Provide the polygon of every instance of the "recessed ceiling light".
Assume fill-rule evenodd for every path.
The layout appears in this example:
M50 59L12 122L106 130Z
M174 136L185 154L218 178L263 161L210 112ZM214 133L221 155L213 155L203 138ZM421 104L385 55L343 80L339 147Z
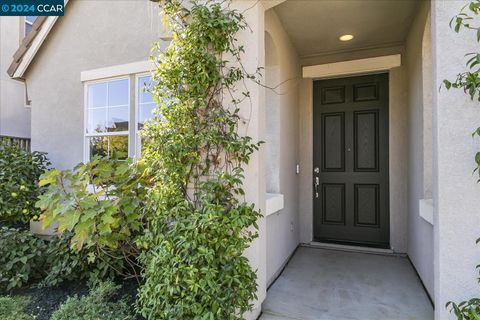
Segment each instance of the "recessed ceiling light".
M353 39L354 37L355 36L348 34L344 34L346 35L341 35L339 38L340 41L349 41Z

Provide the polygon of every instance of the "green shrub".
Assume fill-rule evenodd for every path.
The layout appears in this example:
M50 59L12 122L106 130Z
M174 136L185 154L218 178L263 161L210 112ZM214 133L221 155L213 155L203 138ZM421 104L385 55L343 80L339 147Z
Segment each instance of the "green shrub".
M125 276L136 275L138 271L137 258L140 250L136 242L138 234L142 234L145 223L143 209L148 179L144 174L141 162L133 163L132 159L125 161L119 161L114 159L94 158L90 163L77 165L73 170L51 170L41 176L40 185L48 187L40 197L37 205L42 211L41 218L45 227L57 221L59 233L71 232L71 246L79 253L88 252L88 259L91 263L101 260L97 263L108 266L118 274Z
M2 227L0 230L0 288L8 290L15 288L21 287L30 282L41 277L42 271L44 264L44 258L43 254L46 247L45 241L37 239L31 232L10 228Z
M17 297L0 297L0 319L5 320L32 320L35 318L30 315L24 312L24 309L28 303L28 300L23 298Z
M81 297L76 296L68 298L66 302L61 305L58 310L53 313L51 320L127 320L136 318L132 314L127 304L124 300L119 300L115 302L112 302L112 297L120 287L115 285L111 282L105 282L97 285L87 296Z
M256 276L243 254L256 234L245 232L245 228L253 225L258 217L253 207L245 204L238 205L232 200L230 209L224 209L221 202L215 204L204 198L203 208L197 210L193 208L176 206L175 211L176 219L170 226L166 226L155 239L160 242L143 255L145 284L141 287L139 297L142 304L142 315L149 319L242 319L241 315L250 308L250 300L255 297L256 287ZM218 180L217 191L226 193L230 184Z
M107 256L94 261L90 261L91 250L83 250L79 252L70 248L71 235L67 233L61 237L44 240L37 237L29 231L3 227L0 230L0 289L9 290L22 287L28 284L37 284L41 286L55 286L66 280L91 279L103 279L112 278L115 274L111 266L118 267L118 261Z
M244 99L248 106L249 93L238 89L245 80L256 79L256 74L246 74L241 63L242 46L236 44L237 32L247 28L242 13L231 9L227 1L192 1L184 8L181 0L160 0L160 5L174 37L167 49L155 59L156 68L153 72L153 86L151 91L158 106L156 111L159 116L147 122L143 130L142 153L155 183L150 189L147 204L149 226L143 241L148 249L141 254L144 282L140 288L138 308L142 315L148 319L209 319L230 320L243 319L243 315L252 308L252 303L256 296L256 276L244 254L257 234L256 220L261 216L254 206L245 202L243 187L243 168L247 166L251 156L261 144L240 133L248 120L240 117L240 104Z
M38 215L39 211L35 207L35 203L40 192L38 181L41 174L46 170L50 163L47 159L45 153L35 152L31 153L23 150L14 145L8 145L0 140L0 221L20 221L27 222L33 217Z
M122 262L114 258L105 255L100 259L90 259L94 253L92 248L88 249L86 248L80 251L71 248L71 233L64 233L61 237L51 239L46 241L46 247L45 251L42 255L45 261L44 274L37 285L42 287L49 286L55 286L65 281L79 280L84 279L94 281L112 279L116 276L116 269L122 268Z

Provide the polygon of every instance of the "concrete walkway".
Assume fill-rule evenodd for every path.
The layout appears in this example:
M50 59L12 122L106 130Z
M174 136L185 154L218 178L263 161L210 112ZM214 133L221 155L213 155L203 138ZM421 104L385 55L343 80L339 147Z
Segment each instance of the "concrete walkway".
M348 320L433 320L433 308L421 284L407 258L399 257L300 247L295 254L281 275L270 288L263 306L263 313L259 320Z

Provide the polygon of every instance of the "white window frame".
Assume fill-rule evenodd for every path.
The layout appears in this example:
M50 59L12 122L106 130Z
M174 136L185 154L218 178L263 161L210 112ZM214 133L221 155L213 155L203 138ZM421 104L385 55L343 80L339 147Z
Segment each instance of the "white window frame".
M127 136L128 145L127 146L128 153L128 157L132 157L130 150L131 150L130 145L131 122L131 118L130 114L131 110L131 83L130 78L127 74L126 76L112 77L89 81L84 82L84 126L83 130L84 156L84 162L86 163L90 161L90 138L93 137L118 136ZM106 83L120 80L128 80L128 124L129 128L128 131L115 132L93 133L87 133L88 123L88 86L94 84L102 83ZM108 85L107 87L107 100L108 98Z
M138 129L139 113L139 89L140 82L139 84L139 79L146 76L150 76L151 79L153 77L152 76L150 72L146 72L142 73L139 73L135 75L135 109L134 113L135 129L134 133L135 135L135 154L134 158L136 159L140 158L141 154L141 141L139 133L141 131Z

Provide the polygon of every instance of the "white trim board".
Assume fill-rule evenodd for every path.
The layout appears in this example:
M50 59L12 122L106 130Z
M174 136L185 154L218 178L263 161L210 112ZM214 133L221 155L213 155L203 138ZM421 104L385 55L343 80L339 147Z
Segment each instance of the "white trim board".
M266 216L268 216L274 213L278 212L284 208L284 196L283 194L279 194L267 193L266 196Z
M303 67L302 72L303 78L326 78L336 76L352 75L373 72L390 70L390 69L401 66L401 55L399 54L377 57L346 61L324 64Z
M149 61L140 61L126 64L118 65L95 69L85 71L81 72L80 78L82 82L111 78L129 75L134 74L146 73L151 71L153 67L153 62Z

